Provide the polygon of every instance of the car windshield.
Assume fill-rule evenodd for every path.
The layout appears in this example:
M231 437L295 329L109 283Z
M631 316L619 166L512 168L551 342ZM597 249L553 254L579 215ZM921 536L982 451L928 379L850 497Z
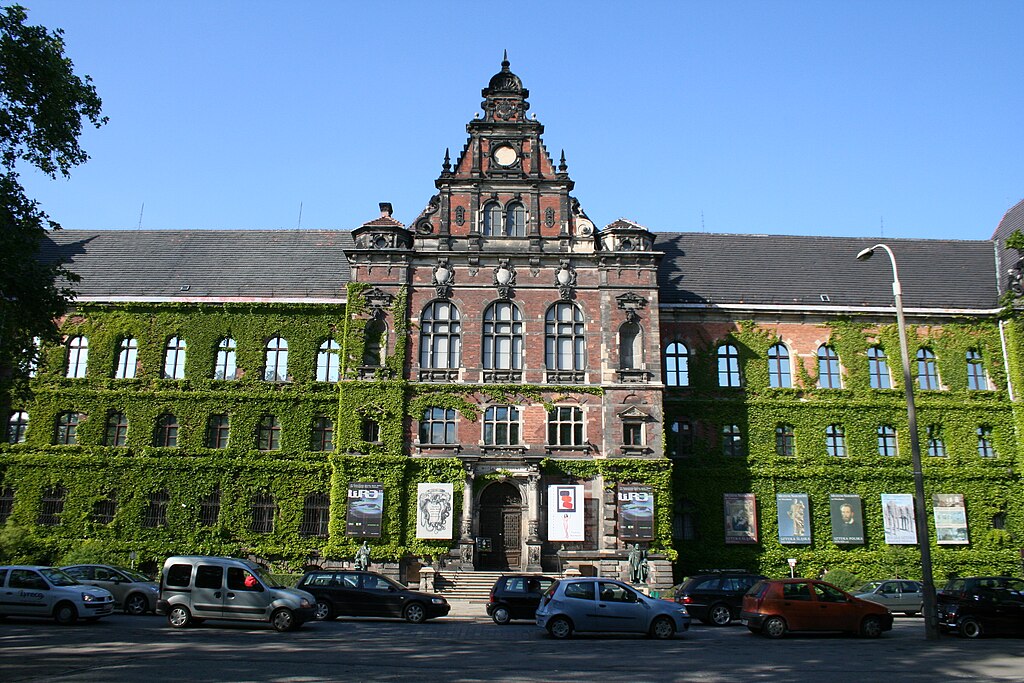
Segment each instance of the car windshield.
M285 588L265 570L252 562L245 562L247 568L258 577L261 582L268 587L278 589Z
M78 581L66 573L58 569L50 568L44 568L39 570L42 575L54 586L64 586L79 585Z
M118 570L134 582L153 582L153 579L140 572L134 570L121 568L119 566Z
M882 581L872 581L874 582L869 582L860 587L857 592L862 593L869 593L874 591L877 587L881 585Z

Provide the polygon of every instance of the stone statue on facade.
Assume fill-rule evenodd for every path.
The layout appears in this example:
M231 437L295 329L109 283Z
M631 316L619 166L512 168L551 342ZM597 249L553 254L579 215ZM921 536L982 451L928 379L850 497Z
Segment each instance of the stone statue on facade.
M356 570L367 570L370 565L370 550L367 542L363 541L362 545L357 551L355 555L354 565Z
M646 584L649 574L649 566L646 551L640 549L639 543L635 543L628 553L628 558L630 569L630 582L634 584Z

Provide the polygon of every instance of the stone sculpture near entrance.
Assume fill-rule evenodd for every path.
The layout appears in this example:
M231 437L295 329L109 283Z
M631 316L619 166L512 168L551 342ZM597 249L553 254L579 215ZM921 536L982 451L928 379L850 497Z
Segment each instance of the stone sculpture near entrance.
M629 551L628 558L630 569L630 581L634 584L646 584L649 574L649 566L645 551L640 549L639 543L635 543Z
M362 545L357 551L355 555L354 565L356 570L365 570L369 568L370 564L370 550L367 542L363 541Z

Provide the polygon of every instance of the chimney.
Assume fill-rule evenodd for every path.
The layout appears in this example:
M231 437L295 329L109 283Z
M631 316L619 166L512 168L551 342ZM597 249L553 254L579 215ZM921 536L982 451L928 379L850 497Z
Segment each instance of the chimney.
M389 202L380 202L379 206L381 213L381 217L391 217L393 210L392 204Z

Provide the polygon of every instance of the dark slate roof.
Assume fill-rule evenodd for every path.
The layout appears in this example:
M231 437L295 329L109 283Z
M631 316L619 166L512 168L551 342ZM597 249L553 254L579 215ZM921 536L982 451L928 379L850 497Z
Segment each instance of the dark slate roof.
M41 257L49 262L59 258L67 262L68 268L83 278L73 287L81 298L121 298L150 297L184 299L207 297L224 299L279 298L344 299L351 272L343 250L355 246L348 231L308 230L97 230L60 230L48 234L41 248Z
M888 257L879 249L869 261L856 261L858 252L882 240L896 255L905 308L958 309L995 309L998 305L994 243L990 241L855 238L697 233L657 233L655 249L666 253L659 274L661 303L690 303L822 306L892 306L892 272Z
M1005 240L1016 231L1024 232L1024 199L1006 212L991 238L997 243L999 281L1000 293L1005 292L1010 282L1008 271L1016 266L1021 257L1018 251L1005 247Z

